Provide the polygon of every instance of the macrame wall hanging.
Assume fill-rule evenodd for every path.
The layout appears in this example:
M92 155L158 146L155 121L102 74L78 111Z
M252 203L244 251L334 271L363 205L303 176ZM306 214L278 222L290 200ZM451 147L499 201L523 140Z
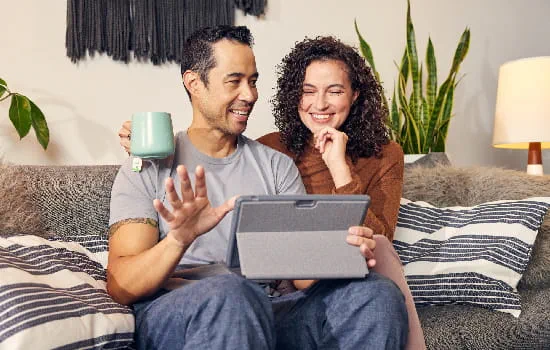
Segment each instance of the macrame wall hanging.
M88 55L92 56L96 53L105 53L113 59L127 63L131 58L132 52L135 59L142 61L149 61L156 65L168 62L181 62L183 43L190 34L199 28L224 24L230 25L234 24L235 10L239 9L250 15L259 16L264 12L267 0L67 0L67 19L66 42L67 55L74 64Z

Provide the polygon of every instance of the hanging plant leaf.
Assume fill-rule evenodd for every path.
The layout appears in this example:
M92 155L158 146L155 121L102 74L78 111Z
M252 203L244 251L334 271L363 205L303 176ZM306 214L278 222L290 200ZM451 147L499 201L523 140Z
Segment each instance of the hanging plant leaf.
M12 97L10 106L9 111L9 116L11 121L19 135L20 139L21 139L27 135L30 129L31 125L31 108L30 101L24 95L14 94Z
M0 99L7 90L7 86L6 82L2 79L0 77Z
M42 147L46 150L49 143L49 129L46 122L44 115L40 109L31 101L29 101L31 106L31 114L32 126L35 132L37 138Z

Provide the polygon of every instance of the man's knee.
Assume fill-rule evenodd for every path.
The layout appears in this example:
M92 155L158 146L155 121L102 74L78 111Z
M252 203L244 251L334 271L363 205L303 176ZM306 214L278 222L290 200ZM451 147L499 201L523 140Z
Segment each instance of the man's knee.
M207 348L222 348L213 344L228 342L242 343L247 341L263 344L273 342L273 319L270 301L259 286L238 276L232 274L212 277L201 280L174 290L158 298L142 311L137 319L143 322L136 323L138 334L137 341L140 348L180 348L184 345L197 349L200 343ZM230 324L238 334L221 332Z

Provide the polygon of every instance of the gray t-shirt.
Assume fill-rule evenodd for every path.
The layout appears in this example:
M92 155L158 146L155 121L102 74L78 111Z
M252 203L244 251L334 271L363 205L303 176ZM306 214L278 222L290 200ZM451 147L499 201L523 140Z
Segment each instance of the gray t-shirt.
M244 136L239 136L236 151L224 158L212 158L198 151L189 140L186 132L179 132L176 138L176 148L173 157L160 160L144 160L141 172L132 172L132 156L122 165L116 177L111 194L109 226L126 219L139 218L151 218L159 222L160 239L164 238L169 230L168 225L158 214L153 206L153 200L158 197L169 210L173 209L166 199L164 183L167 176L173 177L177 193L181 195L180 182L176 172L176 167L181 164L186 165L194 189L195 180L194 171L198 164L205 168L208 197L212 206L216 207L235 195L292 194L304 194L305 190L298 171L292 159L285 155ZM180 264L199 264L225 262L232 215L231 211L215 228L196 239L181 259Z

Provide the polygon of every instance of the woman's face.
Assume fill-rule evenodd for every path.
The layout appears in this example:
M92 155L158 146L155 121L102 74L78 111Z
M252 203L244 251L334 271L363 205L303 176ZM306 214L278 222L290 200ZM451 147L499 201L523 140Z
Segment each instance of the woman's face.
M357 91L352 90L345 63L337 60L318 60L310 63L306 69L301 100L298 110L300 118L307 128L315 135L322 129L328 126L338 129L345 121L350 111L351 105L356 99L358 95Z

